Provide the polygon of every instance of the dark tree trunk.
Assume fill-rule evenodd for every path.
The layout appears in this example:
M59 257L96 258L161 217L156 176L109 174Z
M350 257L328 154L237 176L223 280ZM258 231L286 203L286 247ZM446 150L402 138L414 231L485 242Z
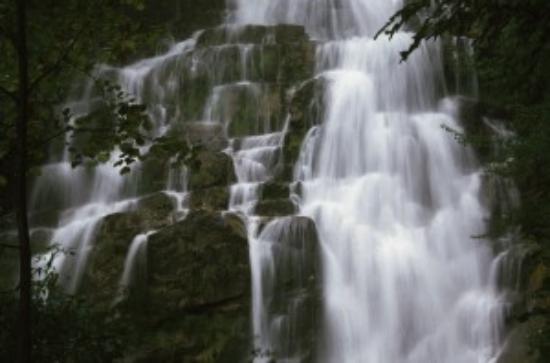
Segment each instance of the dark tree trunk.
M27 212L27 128L29 116L29 90L28 57L26 26L27 22L27 0L15 0L17 4L17 26L16 37L18 60L18 116L16 130L15 200L17 229L18 229L20 260L20 276L19 291L20 291L18 348L17 357L19 363L31 363L31 357L31 254Z

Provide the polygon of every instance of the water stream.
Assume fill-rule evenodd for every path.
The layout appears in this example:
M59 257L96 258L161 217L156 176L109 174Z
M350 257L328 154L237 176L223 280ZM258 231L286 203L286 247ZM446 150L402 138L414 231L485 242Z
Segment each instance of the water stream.
M192 39L173 45L166 53L122 68L99 67L97 72L115 79L129 95L146 104L154 125L153 136L165 135L180 120L211 129L221 127L228 139L223 151L233 158L237 180L230 188L229 212L239 214L247 224L252 275L252 338L255 363L270 362L370 363L493 363L498 355L503 304L494 280L495 260L486 241L472 237L483 234L489 212L482 199L482 174L473 152L457 143L442 126L462 130L446 97L440 46L436 43L422 45L405 64L400 62L399 52L409 47L412 33L400 32L390 39L372 36L402 4L402 0L228 0L228 32L225 44L197 47L198 32ZM266 38L259 44L239 43L239 28L247 24L301 24L316 44L315 77L323 81L323 111L304 139L287 198L296 204L295 213L267 218L256 211L267 184L273 181L279 167L289 118L275 116L278 111L267 99L280 90L260 77L256 60L273 39ZM34 211L49 205L61 213L50 241L76 254L59 256L55 264L68 291L77 292L97 230L106 215L136 209L145 172L138 164L125 179L110 165L72 171L67 152L44 167L30 200ZM152 231L141 231L129 246L119 289L129 288L141 277L135 271L143 271L148 238ZM176 201L176 217L185 218L188 170L170 170L160 190ZM88 84L68 103L76 117L93 112L98 100ZM315 283L320 296L308 294ZM240 61L235 65L225 60L235 56ZM237 127L246 120L246 131ZM310 311L318 304L319 315Z
M289 23L304 25L310 35L318 40L317 75L326 79L326 111L320 127L309 132L294 176L304 184L299 213L314 218L320 235L322 268L322 332L316 362L396 363L457 363L493 361L498 353L500 320L502 305L490 273L494 258L486 243L472 237L483 233L488 212L480 199L481 173L471 152L457 143L443 130L442 125L458 130L462 128L440 104L444 89L440 54L437 43L422 46L406 63L400 63L399 51L405 49L411 41L411 33L397 33L390 42L387 38L373 39L375 32L401 4L399 0L286 1L268 0L251 2L239 0L233 18L234 22L261 24ZM254 315L256 332L265 351L277 351L278 334L262 326L276 323L258 311ZM273 268L274 258L261 251L251 257L268 270ZM255 300L265 300L265 290L269 289L270 279L265 277L255 287ZM279 361L301 361L296 355Z

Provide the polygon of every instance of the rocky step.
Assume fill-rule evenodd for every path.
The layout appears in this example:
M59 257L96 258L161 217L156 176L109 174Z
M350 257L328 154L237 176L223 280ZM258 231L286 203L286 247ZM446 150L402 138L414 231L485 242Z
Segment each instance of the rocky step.
M202 190L217 187L226 187L236 182L236 176L233 161L230 156L222 152L215 152L206 150L198 153L193 162L190 168L189 177L189 188L191 191L198 190Z
M274 217L289 216L293 215L298 212L298 208L294 202L287 198L276 199L262 200L258 201L254 209L254 214L259 216Z
M308 37L303 26L295 25L288 25L283 24L274 26L254 25L237 26L233 25L210 28L201 32L197 39L196 47L203 47L230 43L263 44L290 43L307 41Z
M186 137L189 144L195 147L199 147L209 151L221 151L226 148L229 144L228 138L226 137L224 125L218 122L210 121L200 121L198 122L188 122L184 124L184 134Z
M264 201L271 200L284 199L290 197L290 184L286 183L270 181L261 184L259 188L260 193L260 200Z
M199 209L213 211L223 211L229 209L230 193L230 187L215 187L211 188L193 191L189 194L188 207L192 210L197 210Z
M247 136L238 138L234 138L231 140L231 144L234 151L247 150L260 147L271 147L280 146L284 135L283 132L273 132L260 135Z
M216 86L211 90L202 112L205 118L222 123L225 127L229 137L243 137L249 135L259 135L276 130L281 130L284 125L284 97L280 85L269 83L239 82Z

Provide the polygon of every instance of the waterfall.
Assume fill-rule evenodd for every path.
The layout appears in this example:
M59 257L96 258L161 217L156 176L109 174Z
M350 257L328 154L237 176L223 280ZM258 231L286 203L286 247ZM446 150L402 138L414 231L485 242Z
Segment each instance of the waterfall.
M54 268L60 275L60 282L70 294L77 292L88 264L89 254L93 248L94 240L104 218L109 215L137 209L138 188L144 173L142 164L133 166L130 175L122 177L117 169L112 166L116 161L118 156L114 151L108 163L92 167L83 166L76 169L72 167L68 149L73 141L67 137L66 142L69 146L65 147L61 157L53 159L43 167L40 175L35 182L30 200L31 210L35 213L49 213L59 216L51 226L50 244L58 249L54 256ZM171 74L176 72L180 56L194 48L194 38L172 46L166 54L141 61L122 68L116 68L104 65L96 67L95 76L117 82L125 93L135 98L137 102L147 104L150 119L154 122L152 137L161 136L169 130L169 106L179 89L166 80L171 78ZM86 116L101 108L102 100L98 92L94 90L94 81L84 83L83 91L75 87L76 91L64 106L71 110L73 121L80 117ZM186 177L185 170L171 170L166 179L166 193L178 200L177 205L181 206L185 189ZM130 250L129 255L136 256L136 252Z
M311 130L303 145L300 160L295 169L295 178L302 183L300 214L313 218L318 228L321 246L322 286L322 331L316 361L358 363L492 362L496 359L500 341L499 333L502 302L490 272L495 260L486 242L473 237L483 234L488 211L481 201L481 171L471 151L458 144L441 126L462 130L460 124L440 104L444 89L438 43L424 45L405 63L400 63L399 51L406 49L412 40L412 33L400 32L391 39L372 39L375 32L402 3L398 0L265 0L259 1L235 0L230 18L235 23L271 24L284 23L305 25L308 34L317 40L317 75L326 81L325 99L326 109L319 126ZM276 351L278 335L265 327L277 323L265 313L266 290L273 290L275 261L269 250L252 248L254 292L254 327L264 351ZM267 227L258 239L268 238L274 233ZM297 357L288 357L280 362L302 361ZM260 356L257 362L269 360Z
M205 187L190 168L167 169L170 160L136 165L123 179L110 164L72 170L67 149L44 166L34 185L31 201L32 213L51 212L59 218L45 226L51 229L50 243L73 253L58 255L54 264L67 291L77 292L84 278L98 237L108 216L138 212L144 197L159 193L176 203L169 217L163 216L161 223L145 223L138 214L121 225L133 235L117 237L116 250L126 252L114 271L119 274L112 300L123 298L125 289L141 288L148 272L147 255L154 247L155 235L188 215L195 208L242 218L241 239L248 235L251 277L251 345L254 363L430 363L495 363L500 349L503 300L496 286L498 262L483 236L490 211L483 198L483 174L473 150L459 144L446 129L463 130L452 100L447 99L440 43L425 43L403 63L399 52L409 47L413 33L403 32L374 39L374 34L402 4L403 0L227 0L227 24L195 33L191 39L173 45L166 53L122 67L97 66L96 75L119 83L123 91L145 105L154 126L150 136L180 135L200 145L207 158L221 162L213 166L234 168ZM90 82L75 88L75 95L67 103L75 119L93 113L101 106L101 99ZM205 307L223 305L221 301L203 301ZM116 150L108 164L118 160Z

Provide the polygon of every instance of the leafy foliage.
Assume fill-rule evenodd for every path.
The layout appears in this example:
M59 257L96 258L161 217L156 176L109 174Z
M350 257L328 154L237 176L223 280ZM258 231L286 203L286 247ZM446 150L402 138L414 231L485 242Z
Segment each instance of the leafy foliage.
M122 339L127 336L124 324L113 312L106 313L95 310L89 302L76 297L67 295L62 291L57 283L57 275L52 271L51 259L44 268L35 270L35 275L39 278L33 283L32 292L33 342L32 357L33 362L41 363L60 362L74 363L78 362L87 363L111 362L122 356L125 345ZM14 356L18 326L17 315L18 304L16 295L3 293L0 297L0 324L2 328L0 332L0 362L14 362Z

